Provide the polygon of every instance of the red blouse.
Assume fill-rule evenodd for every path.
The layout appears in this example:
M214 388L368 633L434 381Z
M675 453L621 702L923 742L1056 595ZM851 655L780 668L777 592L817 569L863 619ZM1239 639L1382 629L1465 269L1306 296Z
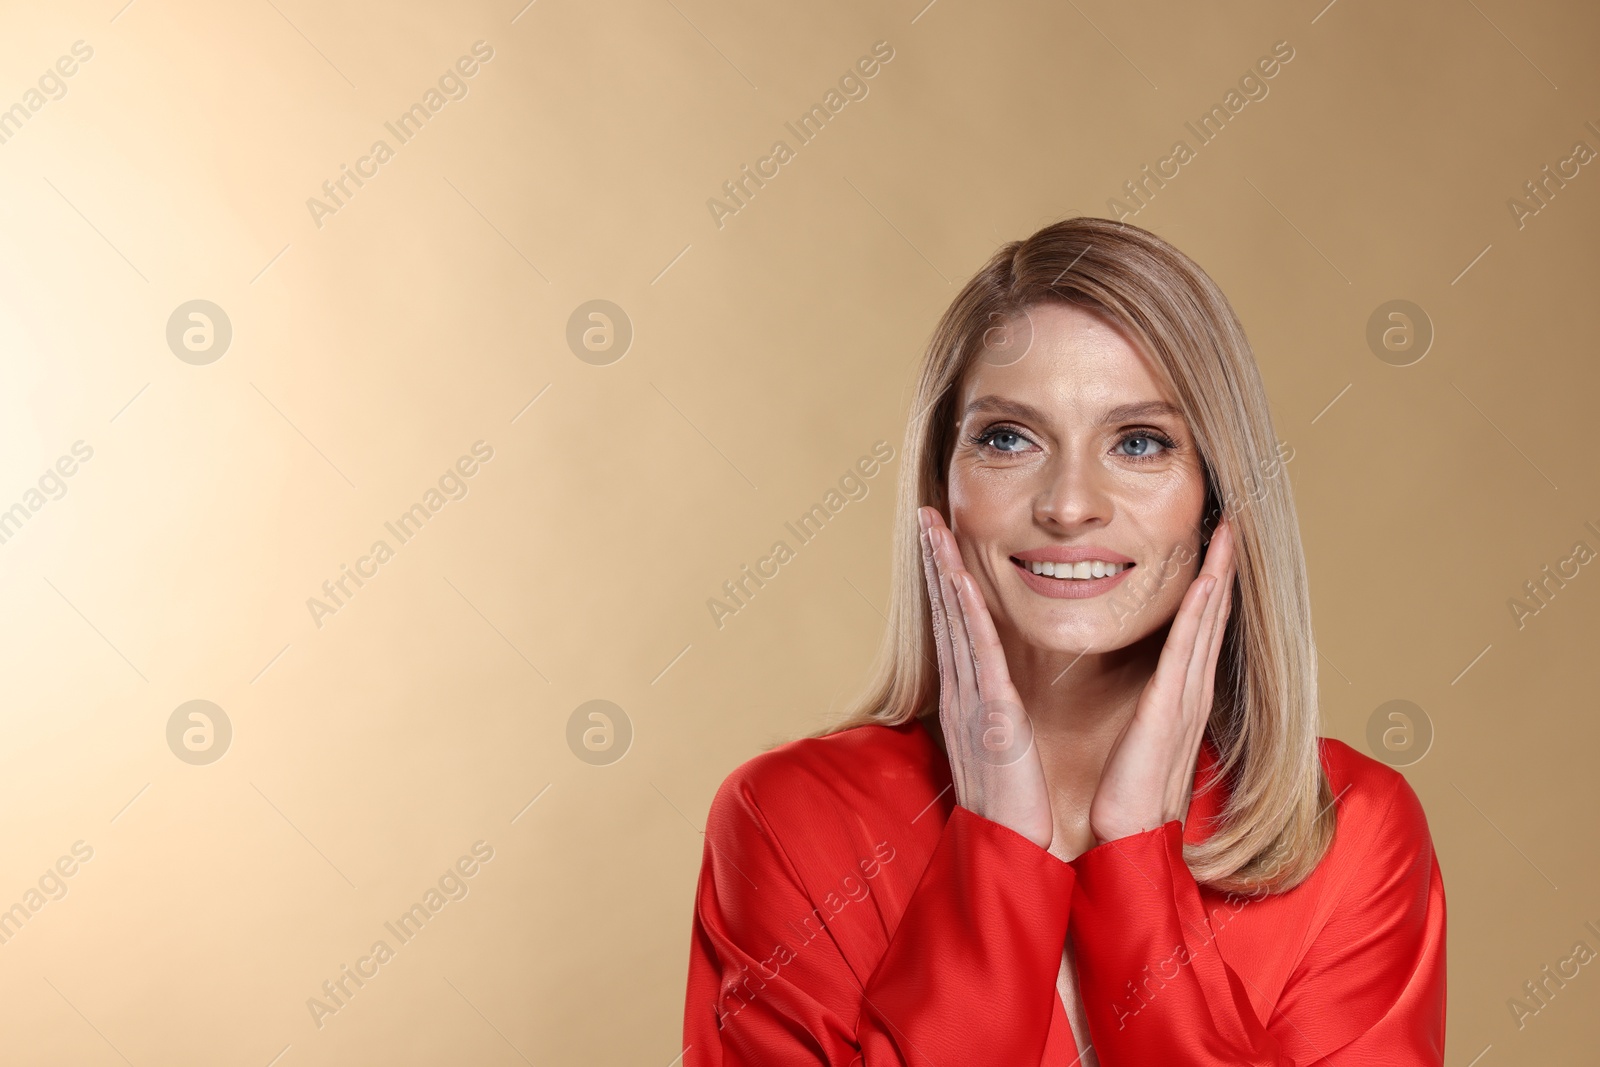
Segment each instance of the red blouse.
M1068 864L1001 824L955 804L948 760L921 724L866 726L789 743L748 760L727 777L710 806L694 914L686 998L683 1067L786 1064L1071 1067L1079 1057L1056 982L1069 935L1093 1047L1102 1067L1332 1064L1336 1067L1442 1065L1445 1027L1445 897L1424 811L1403 775L1337 740L1321 739L1319 750L1338 805L1336 838L1316 872L1289 892L1255 897L1214 892L1197 884L1182 859L1182 842L1201 842L1223 801L1223 783L1204 793L1218 758L1208 739L1202 747L1188 820L1097 845Z

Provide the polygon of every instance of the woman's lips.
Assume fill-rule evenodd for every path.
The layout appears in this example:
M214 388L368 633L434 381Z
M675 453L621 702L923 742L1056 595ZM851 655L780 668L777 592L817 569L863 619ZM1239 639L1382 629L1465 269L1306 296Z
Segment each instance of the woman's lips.
M1128 564L1116 574L1099 578L1081 579L1061 579L1035 574L1024 564L1011 557L1011 562L1029 588L1044 596L1061 599L1082 599L1100 595L1115 587L1135 568L1136 564Z

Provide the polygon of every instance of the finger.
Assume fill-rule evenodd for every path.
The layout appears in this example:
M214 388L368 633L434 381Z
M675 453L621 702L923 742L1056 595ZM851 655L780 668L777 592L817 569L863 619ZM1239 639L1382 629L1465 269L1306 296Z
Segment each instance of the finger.
M1186 772L1182 778L1172 784L1185 798L1179 810L1186 812L1192 797L1192 786L1203 738L1213 702L1216 669L1231 604L1232 585L1236 570L1232 554L1232 528L1225 526L1220 545L1215 538L1212 546L1220 551L1208 555L1207 564L1197 582L1211 569L1210 586L1205 596L1204 610L1199 613L1194 644L1188 658L1182 693L1177 702L1182 723L1182 749L1186 756ZM1222 567L1220 575L1210 566L1214 562Z
M919 539L924 576L930 603L930 610L935 626L936 637L942 637L944 629L944 607L938 579L938 571L931 538L931 528L919 530Z
M953 606L951 625L957 688L960 698L960 706L965 715L975 714L978 702L976 671L973 661L966 617L961 607L956 580L956 574L946 573L945 580L947 602Z
M940 519L936 519L928 532L932 546L946 629L946 644L950 666L949 677L950 708L958 714L976 705L976 686L972 671L965 624L952 578L961 568L961 560L955 549L953 536Z
M1183 634L1175 644L1173 638L1178 637L1179 623L1175 621L1168 648L1164 648L1156 669L1164 687L1155 706L1169 709L1162 723L1168 737L1184 757L1184 770L1168 782L1169 796L1174 804L1191 791L1206 717L1199 713L1202 707L1209 707L1209 695L1205 693L1204 663L1209 657L1210 609L1220 597L1215 576L1200 574L1191 587L1192 601L1186 598L1178 616L1186 623ZM1185 801L1176 810L1187 811Z
M1033 734L1031 723L1010 680L1003 649L980 588L971 574L964 571L957 578L959 599L972 651L977 688L976 696L986 755L991 761L1005 765L1014 764L1032 750Z
M1186 714L1195 715L1201 702L1200 697L1205 684L1206 666L1216 641L1216 621L1225 593L1218 577L1212 576L1196 631L1195 642L1191 650L1186 673L1183 709Z
M996 699L1010 699L1011 684L1005 663L1004 650L982 594L970 572L962 572L960 584L960 602L973 655L979 700L987 702Z
M976 678L972 660L965 616L962 611L954 579L964 572L964 566L952 532L940 522L929 532L934 544L935 557L939 570L949 632L956 689L962 709L974 709L977 702Z
M1211 598L1221 602L1213 632L1203 649L1197 648L1193 663L1203 664L1197 674L1193 673L1188 677L1181 703L1184 721L1182 750L1186 756L1186 770L1182 779L1172 784L1184 798L1178 811L1187 812L1192 796L1193 784L1203 740L1213 705L1215 679L1230 591L1225 589Z
M943 524L937 514L931 516L931 524L923 534L926 544L925 570L928 575L928 599L933 606L934 626L934 647L939 649L939 713L942 722L947 715L954 715L960 700L955 679L955 648L951 631L955 621L950 616L949 598L944 591L944 569L939 562L938 536Z
M1170 648L1186 661L1193 649L1200 630L1202 618L1215 584L1215 578L1202 572L1191 582L1172 624L1164 648Z
M928 592L933 629L933 642L937 653L939 680L939 708L942 716L949 710L956 698L954 667L948 613L945 606L941 577L933 544L934 528L930 528L921 532L925 578Z
M1195 710L1197 720L1202 722L1208 719L1213 702L1216 672L1224 637L1226 615L1225 611L1219 613L1219 620L1216 632L1209 644L1201 677L1201 685ZM1224 593L1223 598L1225 602L1228 594Z
M1234 536L1233 525L1225 514L1211 536L1201 570L1201 574L1211 574L1221 581L1225 578L1233 560Z
M1201 701L1202 717L1208 717L1212 703L1216 671L1231 614L1232 596L1232 584L1224 587L1214 629L1214 633L1207 657Z
M1183 694L1188 691L1196 642L1200 629L1201 616L1215 581L1211 576L1200 574L1191 584L1172 624L1158 661L1152 685L1165 698L1169 695L1172 700L1181 701Z
M1233 588L1237 574L1237 560L1233 550L1233 531L1230 525L1227 531L1226 565L1212 598L1214 605L1202 649L1197 649L1205 664L1203 677L1202 704L1209 709L1213 687L1216 665L1231 612Z

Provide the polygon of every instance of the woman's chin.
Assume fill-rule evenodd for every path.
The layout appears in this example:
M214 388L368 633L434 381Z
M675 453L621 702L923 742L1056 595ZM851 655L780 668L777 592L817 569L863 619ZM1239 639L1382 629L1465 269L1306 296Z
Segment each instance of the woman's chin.
M1072 656L1099 651L1126 643L1125 637L1116 633L1113 627L1090 626L1041 622L1026 622L1016 630L1023 644L1033 651L1054 655L1067 654Z
M1120 621L1104 618L1087 618L1066 621L1060 618L1024 617L1012 630L1026 647L1037 652L1054 656L1112 652L1132 645L1148 636L1153 629L1144 618L1126 618Z

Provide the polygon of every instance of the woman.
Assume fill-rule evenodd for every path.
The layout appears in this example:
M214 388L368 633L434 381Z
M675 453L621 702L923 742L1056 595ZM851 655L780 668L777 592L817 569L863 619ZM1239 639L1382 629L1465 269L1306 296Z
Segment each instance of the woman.
M727 776L710 809L694 919L685 1016L685 1067L785 1064L1046 1065L1440 1065L1444 1059L1446 914L1440 871L1420 802L1400 773L1336 740L1320 738L1308 584L1285 465L1294 453L1276 440L1255 358L1228 301L1197 264L1147 230L1107 220L1075 217L1004 246L956 296L929 344L903 452L889 625L875 681L854 713L833 729L756 756Z

